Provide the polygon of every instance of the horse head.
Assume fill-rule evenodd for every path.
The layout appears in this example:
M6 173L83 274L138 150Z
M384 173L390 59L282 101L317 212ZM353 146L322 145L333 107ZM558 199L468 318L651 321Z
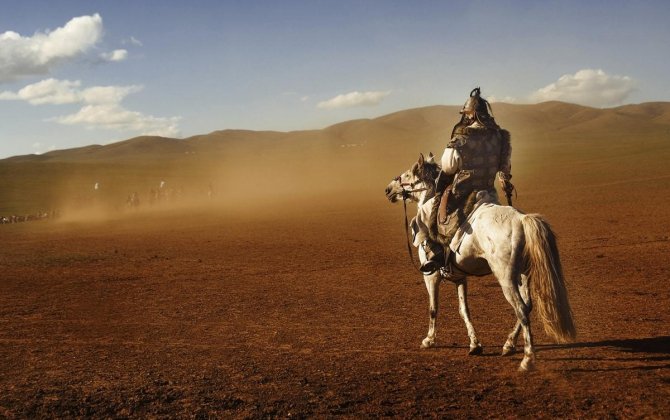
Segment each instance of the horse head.
M434 194L434 182L439 172L440 168L438 164L434 161L434 155L430 152L427 159L421 153L417 162L409 169L393 179L385 189L385 193L388 200L393 203L401 199L406 199L416 202L421 202Z

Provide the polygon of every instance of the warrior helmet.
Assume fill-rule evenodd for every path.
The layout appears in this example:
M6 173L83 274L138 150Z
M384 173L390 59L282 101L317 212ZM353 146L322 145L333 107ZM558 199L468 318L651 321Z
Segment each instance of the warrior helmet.
M497 126L495 122L489 102L480 97L480 88L478 87L471 91L468 99L460 112L464 116L470 116L486 126L493 128Z
M461 120L455 125L451 135L452 137L456 134L462 132L475 121L476 121L488 128L495 129L499 128L494 119L490 105L487 101L480 96L480 88L478 87L470 91L470 95L460 112L461 116Z

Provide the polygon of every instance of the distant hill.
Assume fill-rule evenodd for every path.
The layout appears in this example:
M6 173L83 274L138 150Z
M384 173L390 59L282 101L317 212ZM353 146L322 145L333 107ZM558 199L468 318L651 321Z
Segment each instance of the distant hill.
M340 190L372 191L414 161L420 152L440 154L447 142L453 126L459 119L458 106L429 106L401 111L376 118L347 121L319 130L284 132L236 130L223 130L184 139L144 136L106 145L94 145L33 155L11 157L0 161L0 213L58 207L67 197L87 195L95 181L107 186L111 197L117 202L131 191L145 193L164 180L187 189L202 189L204 185L214 184L222 192L240 191L243 183L258 192L280 189L292 194L307 193L313 188ZM625 175L630 170L642 171L650 176L665 169L670 145L670 103L658 102L599 109L559 102L547 102L530 105L492 103L497 122L512 133L515 180L528 175L548 186L557 185L580 174L598 177L597 170ZM641 166L633 168L629 162L631 156L650 160Z
M246 151L256 153L258 147L266 147L274 151L281 149L287 151L295 150L358 147L388 150L389 143L403 141L395 146L406 149L417 143L431 145L440 140L446 140L459 117L457 106L430 106L401 111L376 118L347 121L319 130L286 132L237 130L223 130L182 139L176 139L152 136L142 136L102 146L94 145L70 149L53 151L40 155L18 156L0 160L0 163L25 161L82 163L103 161L116 162L130 161L135 162L147 159L173 159L192 154L203 154L213 156ZM525 134L532 134L559 131L576 135L585 130L590 134L598 132L608 135L634 134L639 131L670 126L670 102L647 103L604 109L593 108L555 101L531 105L518 105L502 103L493 104L495 116L500 125L525 138Z

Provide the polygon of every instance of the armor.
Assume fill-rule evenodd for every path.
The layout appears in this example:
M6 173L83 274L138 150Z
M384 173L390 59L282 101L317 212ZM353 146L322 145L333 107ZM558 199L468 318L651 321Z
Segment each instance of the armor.
M462 119L453 127L451 139L447 147L458 151L460 158L460 164L456 173L451 176L441 170L436 182L437 207L434 212L436 219L434 237L438 238L445 249L444 254L435 259L446 268L440 271L444 277L451 280L451 273L449 259L450 253L449 244L460 225L466 220L474 206L474 199L478 191L486 190L491 196L496 197L495 180L497 175L509 200L513 186L510 181L511 177L511 146L509 132L500 128L492 115L490 104L480 96L480 87L472 90L460 113ZM438 256L436 252L426 252L429 261L424 264L426 273L434 271L437 261L430 261L431 254Z
M448 147L452 147L458 151L461 157L462 165L454 180L451 190L455 196L461 196L467 194L473 190L487 190L494 189L495 178L500 168L500 164L502 148L501 133L497 130L491 130L484 128L467 128L468 135L460 135L452 139Z

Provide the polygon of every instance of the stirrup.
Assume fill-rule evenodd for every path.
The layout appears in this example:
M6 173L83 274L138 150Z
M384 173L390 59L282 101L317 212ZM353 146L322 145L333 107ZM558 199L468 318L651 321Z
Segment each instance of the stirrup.
M424 240L421 244L426 255L427 261L422 264L419 269L425 275L430 275L436 272L443 266L444 262L444 250L441 246L431 242Z

